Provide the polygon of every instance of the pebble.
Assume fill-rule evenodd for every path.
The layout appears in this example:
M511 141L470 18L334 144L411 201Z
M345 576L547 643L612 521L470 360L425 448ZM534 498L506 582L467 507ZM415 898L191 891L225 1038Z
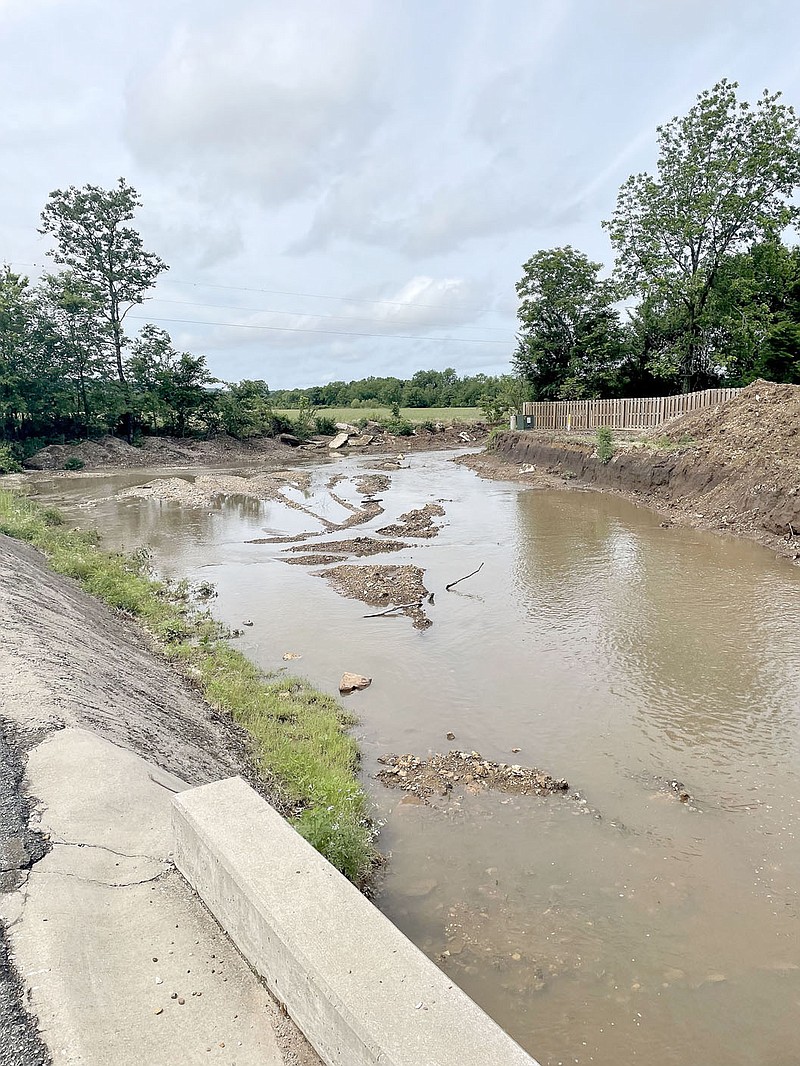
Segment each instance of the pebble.
M183 1005L185 1004L185 1000L183 997L179 997L178 999L178 1003L179 1005Z

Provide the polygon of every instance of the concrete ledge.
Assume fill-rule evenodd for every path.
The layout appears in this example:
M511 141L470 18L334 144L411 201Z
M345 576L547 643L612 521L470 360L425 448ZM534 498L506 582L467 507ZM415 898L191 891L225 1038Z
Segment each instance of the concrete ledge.
M328 1066L505 1066L536 1066L535 1061L472 1001L239 777L182 792L172 801L176 865L309 1040Z

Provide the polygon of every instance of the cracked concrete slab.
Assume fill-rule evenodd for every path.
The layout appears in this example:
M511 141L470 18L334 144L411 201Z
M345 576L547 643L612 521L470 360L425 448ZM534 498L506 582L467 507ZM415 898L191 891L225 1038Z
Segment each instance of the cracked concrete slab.
M183 783L173 775L153 774L153 767L142 758L83 729L67 728L49 736L28 754L27 777L30 790L37 798L39 830L51 840L51 850L32 867L23 886L0 902L16 966L54 1063L133 1066L144 1063L183 1064L212 1061L282 1066L293 1061L279 1046L275 1027L283 1022L274 1002L171 864L170 802Z

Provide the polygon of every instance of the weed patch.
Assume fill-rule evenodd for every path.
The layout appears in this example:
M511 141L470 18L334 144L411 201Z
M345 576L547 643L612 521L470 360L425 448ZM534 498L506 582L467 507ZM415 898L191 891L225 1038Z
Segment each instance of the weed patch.
M596 444L597 456L601 463L606 464L610 461L614 454L613 436L612 431L608 426L600 426L596 432Z

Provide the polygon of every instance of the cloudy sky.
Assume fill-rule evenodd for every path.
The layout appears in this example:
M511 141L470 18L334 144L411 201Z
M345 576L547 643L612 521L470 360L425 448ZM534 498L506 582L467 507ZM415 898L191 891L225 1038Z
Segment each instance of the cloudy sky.
M516 282L523 262L539 249L570 243L608 264L611 251L599 221L611 213L617 188L629 173L654 167L656 125L689 108L698 92L725 76L739 82L750 99L768 87L800 107L800 4L785 0L326 0L0 0L2 191L0 198L0 259L35 278L46 261L47 241L36 233L39 214L51 189L88 183L109 186L122 174L138 189L145 203L136 221L147 245L172 267L138 315L169 329L177 346L207 355L212 370L226 381L258 376L277 388L453 365L461 373L505 372L513 348Z

